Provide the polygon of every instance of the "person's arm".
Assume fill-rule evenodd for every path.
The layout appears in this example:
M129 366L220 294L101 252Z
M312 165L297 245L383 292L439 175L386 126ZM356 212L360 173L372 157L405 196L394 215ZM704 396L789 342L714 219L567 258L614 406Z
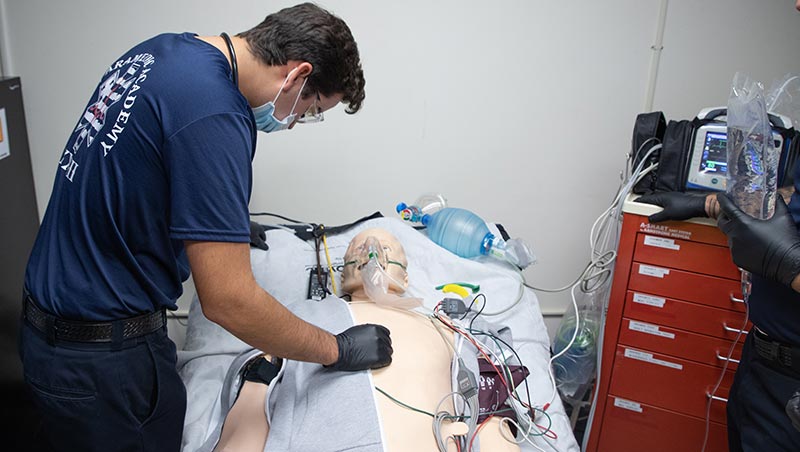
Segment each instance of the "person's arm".
M186 249L201 306L206 317L229 331L240 339L256 348L273 355L296 360L320 363L341 370L359 370L382 367L390 363L392 350L388 330L378 325L357 325L335 336L298 318L256 283L250 267L249 247L248 243L204 242L185 241Z
M245 243L205 242L186 241L186 249L199 299L205 316L232 333L243 341L265 352L290 359L331 364L339 358L336 341L333 335L303 321L294 315L257 284L250 268L249 245Z
M777 197L773 216L766 220L755 219L743 212L724 194L718 194L720 213L717 224L727 236L734 262L737 266L768 279L778 282L800 292L800 238L794 221L782 197Z

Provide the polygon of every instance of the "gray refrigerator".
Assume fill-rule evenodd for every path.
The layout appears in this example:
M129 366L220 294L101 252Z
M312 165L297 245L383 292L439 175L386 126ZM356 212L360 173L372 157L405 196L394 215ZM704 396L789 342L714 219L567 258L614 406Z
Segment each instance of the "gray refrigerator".
M21 365L17 352L17 337L19 329L22 289L25 266L39 226L37 203L35 194L23 103L21 82L18 77L0 79L0 336L0 381L6 382L22 379Z
M18 338L20 323L22 288L26 263L39 227L39 220L32 171L22 94L22 86L19 77L0 78L0 398L3 402L0 412L0 422L3 426L5 450L45 450L36 438L36 433L40 426L23 383L21 363L18 354Z

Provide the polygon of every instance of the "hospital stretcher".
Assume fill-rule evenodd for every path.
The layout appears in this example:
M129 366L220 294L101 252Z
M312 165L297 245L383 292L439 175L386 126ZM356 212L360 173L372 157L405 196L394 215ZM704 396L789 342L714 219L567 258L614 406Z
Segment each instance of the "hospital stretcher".
M546 406L551 423L548 438L535 442L541 449L572 452L579 450L571 430L571 425L558 396L553 397L553 388L549 373L550 343L537 298L533 292L521 285L521 276L509 266L490 259L469 260L458 257L432 242L423 234L398 219L379 218L364 222L347 231L327 238L327 246L338 287L345 249L352 238L363 229L374 227L386 228L401 241L408 257L409 288L408 295L422 298L427 308L431 309L445 296L435 288L449 282L466 281L480 285L480 292L486 295L485 313L491 314L491 322L510 327L513 337L513 345L530 374L525 381L534 405ZM179 352L178 367L187 389L187 412L184 431L183 451L193 451L215 434L224 418L223 382L237 372L243 357L251 348L205 318L196 297L191 306L184 349ZM283 303L307 299L309 271L317 265L317 252L313 243L301 240L290 230L275 229L267 231L268 251L251 249L251 263L257 282ZM522 442L521 451L536 451L535 447ZM364 427L380 430L380 425ZM265 451L271 450L268 442ZM323 250L322 263L326 261Z

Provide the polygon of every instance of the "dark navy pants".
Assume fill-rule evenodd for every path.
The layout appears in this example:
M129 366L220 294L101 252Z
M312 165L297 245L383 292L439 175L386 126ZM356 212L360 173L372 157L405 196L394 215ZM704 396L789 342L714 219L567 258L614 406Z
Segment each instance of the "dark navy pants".
M729 448L732 452L748 451L793 452L800 450L800 432L793 427L784 408L794 392L800 388L800 373L763 358L756 353L752 337L748 337L744 345L741 361L736 372L734 383L730 391L727 413Z
M176 347L167 336L166 327L142 337L127 340L115 345L68 342L56 342L52 345L48 344L44 335L23 321L20 348L26 382L43 423L41 430L52 450L73 452L110 451L178 451L180 447L186 404L185 388L176 370Z

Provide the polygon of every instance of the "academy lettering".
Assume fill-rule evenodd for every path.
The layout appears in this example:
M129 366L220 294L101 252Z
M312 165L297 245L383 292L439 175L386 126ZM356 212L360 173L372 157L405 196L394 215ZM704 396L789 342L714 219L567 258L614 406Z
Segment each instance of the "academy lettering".
M148 53L141 53L118 61L107 68L103 80L98 87L95 101L88 106L74 131L70 141L72 145L64 149L59 164L67 180L72 181L78 169L82 154L81 150L93 145L95 138L99 138L100 147L105 158L118 141L131 117L133 107L141 94L137 94L146 80L151 70L150 66L155 63L155 57ZM112 107L121 101L122 106L112 124L108 125L106 119L110 119L114 116L108 116Z
M117 61L113 64L106 70L105 74L116 70L133 63L142 63L145 67L150 65L155 62L155 57L148 53L142 53L126 59Z
M100 142L103 149L103 156L106 157L116 143L120 135L123 131L131 114L131 110L134 106L138 96L133 93L141 89L141 85L147 78L147 74L151 69L146 67L138 76L128 92L123 103L123 107L116 119L111 131L105 135L105 139Z

